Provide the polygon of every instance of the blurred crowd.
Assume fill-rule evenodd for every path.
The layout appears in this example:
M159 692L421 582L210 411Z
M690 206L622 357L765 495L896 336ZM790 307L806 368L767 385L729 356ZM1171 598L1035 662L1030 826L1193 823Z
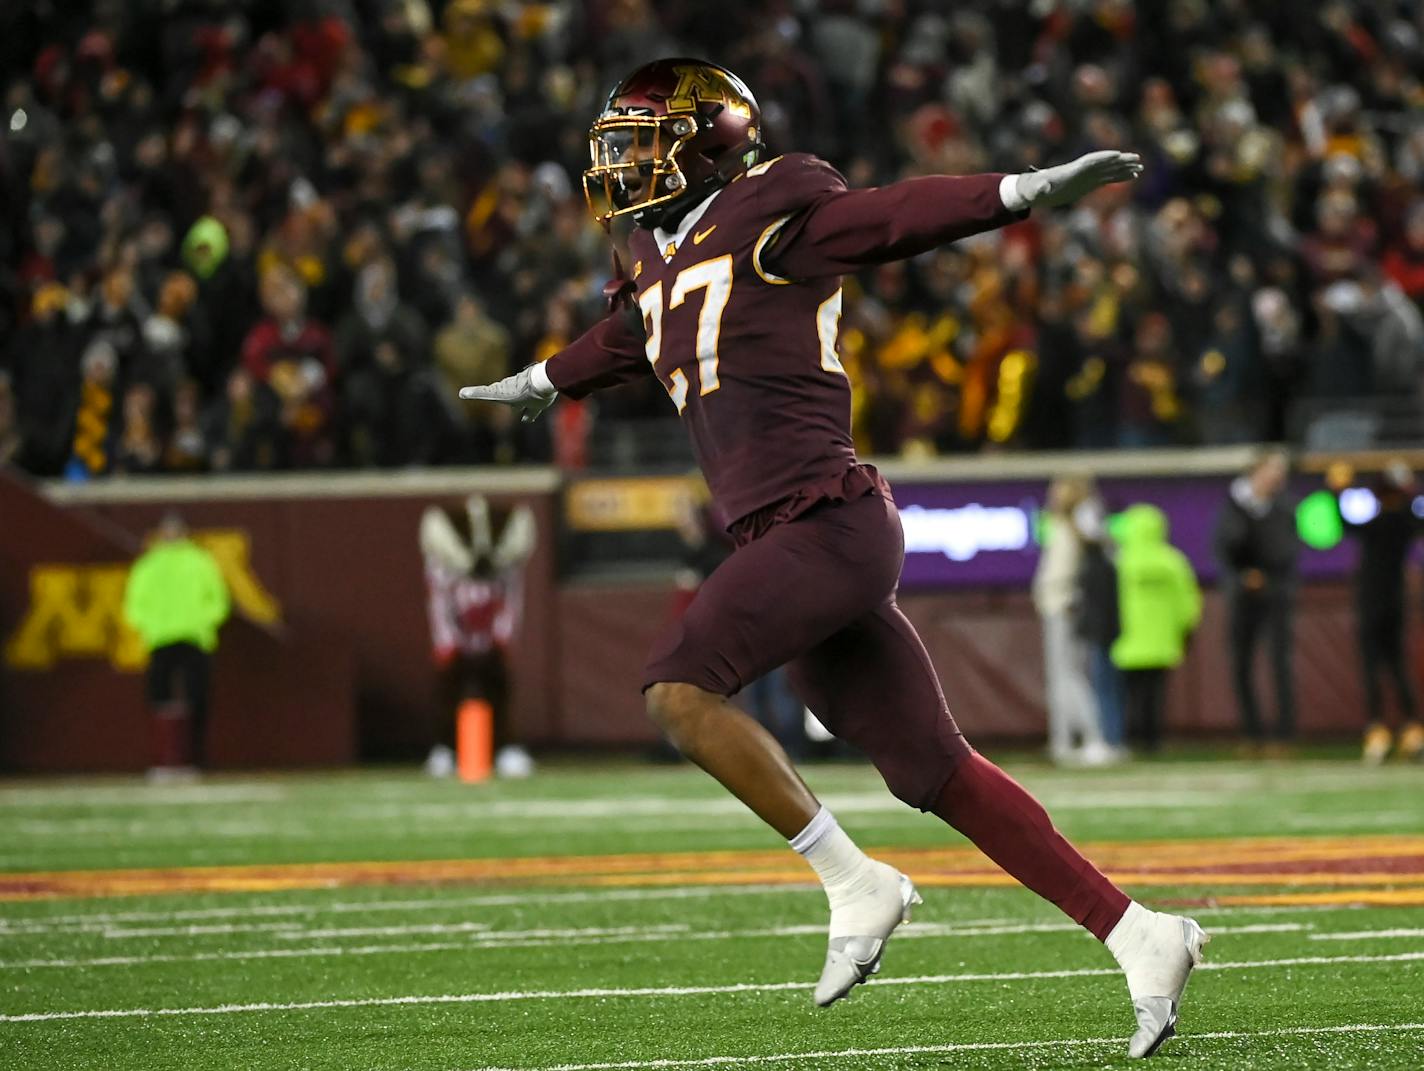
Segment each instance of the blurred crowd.
M860 186L927 172L1017 171L1105 147L1141 150L1149 170L1136 186L1108 188L1077 207L866 274L849 286L841 341L855 385L856 438L865 452L920 455L991 448L1103 447L1282 439L1299 400L1418 394L1424 352L1424 6L1405 0L1335 0L1307 6L1237 0L995 0L950 6L925 0L548 0L36 0L0 12L0 457L42 475L554 460L577 467L598 424L672 416L656 383L633 385L522 427L498 407L463 406L453 392L551 355L600 315L610 261L606 239L588 220L580 188L588 124L616 79L644 60L671 53L704 56L736 69L759 97L772 150L820 152Z

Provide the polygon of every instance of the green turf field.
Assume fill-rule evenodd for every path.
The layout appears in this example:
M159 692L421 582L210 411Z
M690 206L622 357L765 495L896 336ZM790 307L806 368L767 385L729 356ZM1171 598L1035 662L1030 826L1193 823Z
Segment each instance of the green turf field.
M948 829L893 802L870 771L844 765L809 767L808 779L862 844L881 849L919 881L927 902L891 944L880 978L829 1010L814 1009L809 994L824 955L824 899L801 862L700 774L683 768L621 766L550 768L529 782L476 786L429 782L403 770L322 776L219 777L195 786L150 787L125 779L0 784L0 1068L455 1070L498 1068L1092 1068L1121 1066L1132 1019L1125 988L1105 951L1046 904L1000 879ZM1190 909L1216 937L1189 991L1179 1035L1156 1058L1158 1066L1247 1069L1424 1069L1424 767L1363 768L1346 758L1261 765L1193 758L1090 773L1008 764L1049 805L1060 825L1144 901Z

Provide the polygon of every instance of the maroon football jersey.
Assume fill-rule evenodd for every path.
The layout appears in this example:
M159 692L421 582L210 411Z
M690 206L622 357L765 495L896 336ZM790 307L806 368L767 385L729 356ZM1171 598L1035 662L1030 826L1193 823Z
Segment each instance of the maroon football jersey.
M699 463L719 508L732 521L844 472L856 463L850 432L850 388L837 353L842 273L864 265L897 259L1014 219L999 199L1000 175L915 179L874 190L848 191L840 174L816 157L796 153L753 166L687 215L673 231L636 229L629 241L630 273L644 330L638 335L635 317L615 313L547 363L550 381L573 397L654 371L689 430Z

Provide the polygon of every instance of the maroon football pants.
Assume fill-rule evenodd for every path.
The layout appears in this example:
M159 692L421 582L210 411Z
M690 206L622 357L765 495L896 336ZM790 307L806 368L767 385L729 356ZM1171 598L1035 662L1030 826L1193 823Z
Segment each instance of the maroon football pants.
M1013 780L969 747L947 708L936 674L920 639L894 601L903 555L903 535L894 503L875 490L846 501L828 500L746 542L706 580L682 617L653 652L644 675L644 689L661 682L684 682L727 697L776 667L789 664L790 681L799 696L833 734L865 751L897 798L936 815L964 834L1001 867L1102 938L1126 909L1128 899L1069 844L1053 826L1042 806Z
M928 811L957 761L970 750L948 711L926 651L893 599L903 556L903 536L894 503L875 491L844 502L826 501L791 521L776 525L741 547L711 574L650 660L643 683L682 682L728 697L777 667L789 664L790 680L798 695L832 733L868 753L897 797Z

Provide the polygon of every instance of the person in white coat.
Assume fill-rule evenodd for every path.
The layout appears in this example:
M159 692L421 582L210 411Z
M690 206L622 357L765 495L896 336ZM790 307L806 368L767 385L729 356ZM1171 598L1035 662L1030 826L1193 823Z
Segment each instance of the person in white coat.
M1032 584L1033 601L1043 625L1050 758L1056 763L1066 765L1102 765L1113 761L1117 753L1104 739L1097 697L1091 684L1089 643L1077 627L1077 604L1081 594L1080 578L1086 542L1076 517L1095 499L1093 481L1079 476L1056 479L1049 488L1041 557Z

